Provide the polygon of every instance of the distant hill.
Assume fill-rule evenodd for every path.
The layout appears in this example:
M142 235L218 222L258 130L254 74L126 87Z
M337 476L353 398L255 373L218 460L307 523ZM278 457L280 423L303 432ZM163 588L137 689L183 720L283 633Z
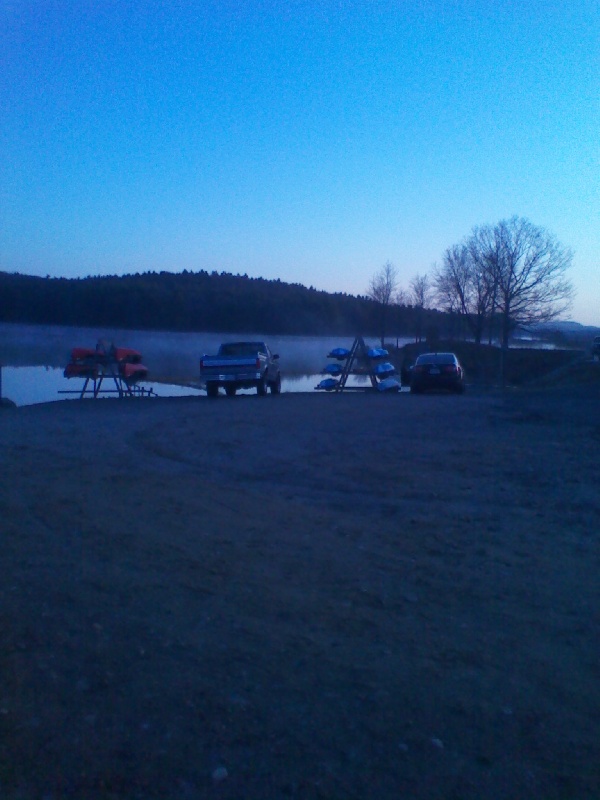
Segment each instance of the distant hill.
M333 294L296 284L217 272L185 272L179 273L166 272L73 279L29 276L17 273L0 272L0 322L97 326L182 331L246 332L259 331L268 334L309 334L380 335L380 309L371 299L339 293ZM412 335L417 326L437 325L438 331L446 315L428 310L418 319L416 310L407 305L390 308L386 331L389 336Z
M594 326L586 325L573 321L561 321L557 320L552 322L544 323L537 326L538 329L544 331L557 331L567 333L565 334L572 333L577 335L581 333L596 335L600 332L600 328Z
M534 332L540 339L550 342L556 346L575 347L581 348L585 350L589 350L594 337L600 335L600 327L588 326L572 321L553 321L536 327Z

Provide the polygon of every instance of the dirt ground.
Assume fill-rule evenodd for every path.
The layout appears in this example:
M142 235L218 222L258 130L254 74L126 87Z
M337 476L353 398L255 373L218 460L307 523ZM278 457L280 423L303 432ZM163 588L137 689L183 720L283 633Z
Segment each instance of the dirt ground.
M258 799L580 800L600 797L600 394L597 387L459 396L303 395L70 401L0 411L0 798L50 800L65 798Z

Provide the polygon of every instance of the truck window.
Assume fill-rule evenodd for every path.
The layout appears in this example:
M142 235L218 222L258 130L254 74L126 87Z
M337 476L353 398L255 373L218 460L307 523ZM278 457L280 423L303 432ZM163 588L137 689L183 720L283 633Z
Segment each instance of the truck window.
M220 355L231 356L253 356L260 352L264 353L266 356L266 348L264 344L260 342L241 342L239 343L226 343L221 345L220 350Z

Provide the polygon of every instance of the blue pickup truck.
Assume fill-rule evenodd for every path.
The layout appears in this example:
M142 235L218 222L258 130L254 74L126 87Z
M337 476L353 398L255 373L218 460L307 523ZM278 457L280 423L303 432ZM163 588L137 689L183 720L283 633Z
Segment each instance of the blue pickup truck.
M281 393L281 376L278 362L279 354L272 354L266 343L259 341L243 341L222 343L216 355L203 355L200 361L200 381L209 397L217 397L220 387L224 388L227 396L235 396L237 389L256 388L258 395L265 395L269 388L272 394Z

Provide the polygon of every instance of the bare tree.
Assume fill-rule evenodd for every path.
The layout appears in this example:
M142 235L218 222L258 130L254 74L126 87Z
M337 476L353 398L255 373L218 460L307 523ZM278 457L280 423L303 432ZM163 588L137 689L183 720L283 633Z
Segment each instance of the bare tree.
M410 297L414 306L420 308L427 308L431 301L433 294L429 277L427 274L421 275L417 274L410 282Z
M564 277L572 261L572 253L557 242L554 236L526 219L514 216L509 220L503 220L493 227L489 226L474 229L467 243L471 259L484 277L495 309L500 316L502 325L501 338L503 349L508 348L509 336L517 326L526 327L557 318L570 308L573 292L572 284Z
M408 296L403 288L397 288L394 299L394 304L400 306L404 306L408 304Z
M388 260L383 266L371 279L367 294L379 307L380 332L381 344L383 348L386 332L386 328L389 315L389 309L396 301L397 284L398 284L396 267Z
M433 294L429 278L427 274L421 275L417 274L410 282L410 289L409 296L415 309L415 341L421 341L423 334L423 313L425 308L430 304Z
M476 342L481 342L485 324L490 318L493 312L495 294L493 281L480 264L468 245L464 243L448 248L444 254L443 265L435 270L433 280L436 298L441 307L450 312L458 313L466 320L468 327Z

